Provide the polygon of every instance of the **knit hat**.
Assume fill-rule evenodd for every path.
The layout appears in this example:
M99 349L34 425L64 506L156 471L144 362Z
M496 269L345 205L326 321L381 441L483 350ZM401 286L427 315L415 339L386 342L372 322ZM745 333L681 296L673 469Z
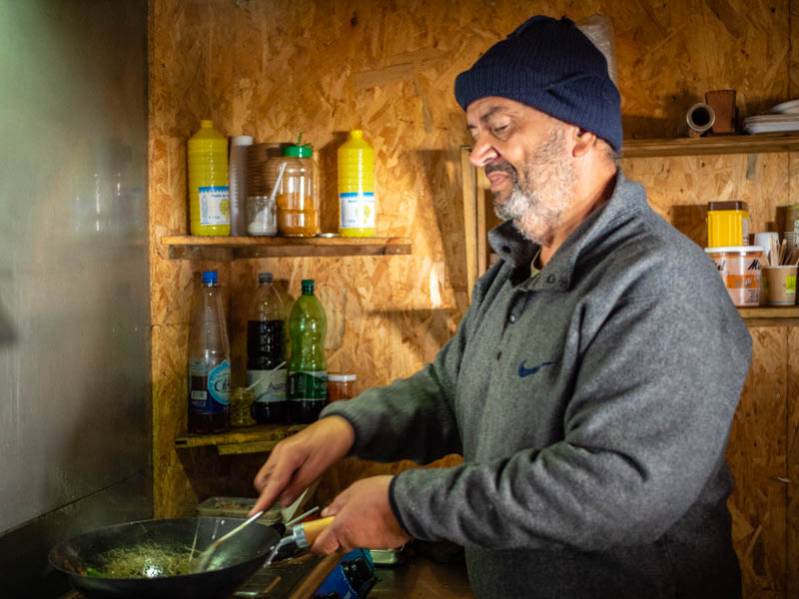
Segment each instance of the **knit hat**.
M566 17L559 20L543 16L536 16L529 19L506 38L493 46L468 70L458 75L455 84L455 97L464 110L474 101L487 96L498 96L518 101L558 119L592 132L609 143L617 151L621 150L622 130L619 92L609 76L607 62L601 51Z

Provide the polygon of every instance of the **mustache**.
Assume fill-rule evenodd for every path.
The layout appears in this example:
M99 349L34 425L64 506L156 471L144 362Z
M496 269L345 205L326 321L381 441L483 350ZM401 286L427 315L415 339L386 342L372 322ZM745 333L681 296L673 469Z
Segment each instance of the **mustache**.
M515 180L517 177L517 172L515 168L506 162L499 163L486 165L484 168L485 174L488 175L493 172L503 172L511 176Z

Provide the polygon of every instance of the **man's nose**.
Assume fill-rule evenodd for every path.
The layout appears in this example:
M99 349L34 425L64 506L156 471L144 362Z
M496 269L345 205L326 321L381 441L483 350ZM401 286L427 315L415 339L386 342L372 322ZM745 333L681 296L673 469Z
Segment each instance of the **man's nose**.
M483 167L498 157L498 152L494 149L492 145L481 139L481 137L475 138L472 150L470 154L470 162L476 167Z

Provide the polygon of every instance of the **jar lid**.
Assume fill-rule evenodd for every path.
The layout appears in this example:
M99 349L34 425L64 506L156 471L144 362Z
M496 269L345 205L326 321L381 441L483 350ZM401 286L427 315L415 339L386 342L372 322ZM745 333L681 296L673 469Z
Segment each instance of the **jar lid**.
M723 246L721 247L704 248L706 253L732 253L743 254L755 252L764 252L763 248L759 246Z
M723 211L725 210L730 211L739 210L748 212L748 205L742 201L713 201L708 203L708 211Z
M352 382L358 379L356 374L346 374L336 373L334 374L328 374L328 381L333 382Z
M283 156L289 157L300 158L308 158L312 157L313 151L311 144L304 144L302 145L289 145L283 149Z

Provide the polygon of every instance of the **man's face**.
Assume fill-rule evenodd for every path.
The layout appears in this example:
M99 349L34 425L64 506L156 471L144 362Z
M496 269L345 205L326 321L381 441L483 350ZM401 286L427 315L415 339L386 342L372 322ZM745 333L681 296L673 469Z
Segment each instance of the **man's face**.
M538 244L549 244L562 221L564 214L572 203L575 176L572 156L567 145L568 125L541 112L515 101L498 97L485 97L474 102L467 107L467 123L474 139L471 161L476 166L483 166L494 196L494 208L498 216L504 220L511 220L524 236Z

